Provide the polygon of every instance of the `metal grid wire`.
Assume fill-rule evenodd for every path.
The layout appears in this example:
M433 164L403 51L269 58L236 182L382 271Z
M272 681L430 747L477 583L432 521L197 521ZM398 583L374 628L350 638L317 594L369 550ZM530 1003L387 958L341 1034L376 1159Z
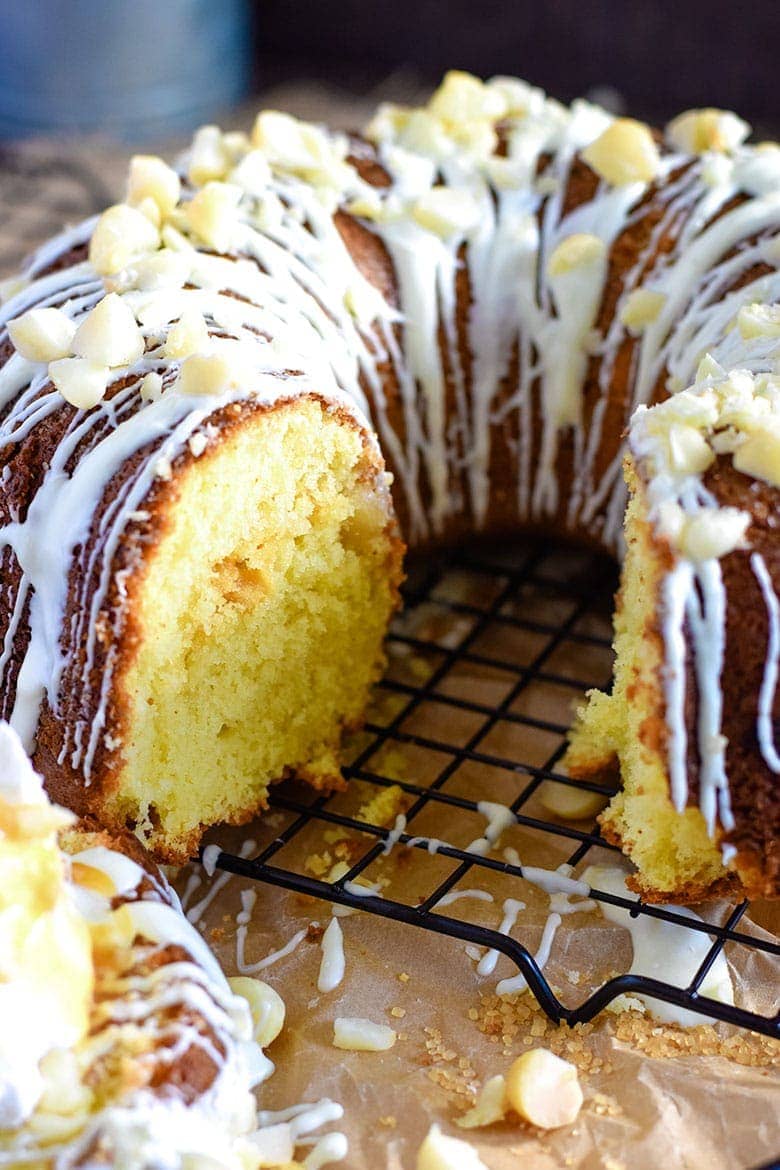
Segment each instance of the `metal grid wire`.
M360 750L344 773L376 794L392 786L400 787L411 802L405 813L408 828L397 841L425 851L428 839L414 841L415 819L424 813L451 814L456 809L479 816L476 802L453 791L452 778L467 763L511 778L516 794L510 805L519 824L566 848L568 864L576 867L594 849L611 849L594 826L543 818L533 797L543 780L572 784L555 767L565 748L566 723L541 717L528 697L542 684L574 700L589 687L609 685L611 670L609 619L615 582L614 568L600 557L528 542L510 549L450 553L415 567L405 590L405 609L389 635L390 660L414 654L434 665L422 682L390 670L379 687L392 698L390 718L368 723ZM436 910L437 903L469 874L490 870L523 879L522 866L445 844L436 853L456 864L422 899L355 894L353 884L384 851L389 828L344 814L336 797L315 794L301 786L283 784L274 790L270 803L285 814L286 827L252 859L223 851L216 865L230 872L499 951L514 961L549 1019L570 1024L589 1021L619 995L640 993L766 1035L780 1037L780 1016L768 1017L705 997L699 990L718 955L728 943L780 957L780 945L738 929L749 904L734 905L724 922L693 921L666 907L640 904L593 889L593 899L707 934L712 944L694 977L684 990L648 977L630 974L609 978L576 1007L567 1007L557 997L531 953L514 938ZM343 878L332 883L298 870L310 828L348 831L368 844ZM384 774L375 761L392 744L427 754L436 761L435 771L423 784ZM492 706L467 695L452 680L469 668L503 680L500 697ZM446 708L449 729L461 720L466 737L438 738L435 729L443 723L426 715ZM490 742L501 729L509 730L517 759L494 751ZM523 749L524 739L544 742L547 756L537 763ZM465 599L454 585L466 578L471 584ZM570 674L570 661L582 664L581 678ZM606 795L611 789L591 783L584 786Z

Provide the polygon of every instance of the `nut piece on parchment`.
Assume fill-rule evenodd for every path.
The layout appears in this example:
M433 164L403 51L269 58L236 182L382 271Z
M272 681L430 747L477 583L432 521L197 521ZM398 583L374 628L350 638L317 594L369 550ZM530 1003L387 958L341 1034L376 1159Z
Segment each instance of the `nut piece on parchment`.
M524 1053L513 1062L506 1076L506 1092L509 1105L524 1119L541 1128L552 1129L572 1123L576 1118L583 1102L583 1095L579 1083L575 1066L546 1049L538 1048Z
M252 1020L254 1040L263 1048L271 1044L281 1032L285 1017L285 1004L277 992L267 984L256 978L244 976L237 976L229 979L229 984L233 992L246 1000L249 1006Z
M334 1047L346 1050L376 1052L385 1051L393 1047L397 1038L395 1031L385 1025L375 1023L363 1018L337 1017L334 1022L334 1030L333 1043Z
M444 1135L438 1125L433 1124L419 1149L416 1164L416 1170L488 1170L471 1145L465 1141Z
M540 1128L550 1129L569 1124L576 1119L583 1100L575 1066L543 1048L528 1051L514 1061L505 1077L499 1074L486 1081L473 1107L456 1122L462 1128L482 1128L503 1120L508 1109L513 1109L523 1119Z

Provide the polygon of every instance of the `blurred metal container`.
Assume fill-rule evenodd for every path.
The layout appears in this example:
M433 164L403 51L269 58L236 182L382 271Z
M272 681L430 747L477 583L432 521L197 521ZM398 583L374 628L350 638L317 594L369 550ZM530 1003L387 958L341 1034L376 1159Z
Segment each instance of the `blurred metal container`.
M252 50L249 0L0 0L0 137L11 138L41 134L101 132L132 140L161 138L187 130L239 101L248 91Z

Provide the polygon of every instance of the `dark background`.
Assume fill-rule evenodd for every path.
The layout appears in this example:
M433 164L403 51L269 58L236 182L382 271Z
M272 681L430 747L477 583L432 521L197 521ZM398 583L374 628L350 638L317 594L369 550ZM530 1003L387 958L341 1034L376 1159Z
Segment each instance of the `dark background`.
M522 76L565 101L607 87L618 91L631 113L659 124L684 109L708 104L735 109L762 131L780 130L780 0L730 0L655 0L543 0L387 0L386 4L365 0L255 0L255 86L258 90L281 81L318 78L363 93L395 72L417 81L435 83L446 69L458 67L486 76L499 72Z

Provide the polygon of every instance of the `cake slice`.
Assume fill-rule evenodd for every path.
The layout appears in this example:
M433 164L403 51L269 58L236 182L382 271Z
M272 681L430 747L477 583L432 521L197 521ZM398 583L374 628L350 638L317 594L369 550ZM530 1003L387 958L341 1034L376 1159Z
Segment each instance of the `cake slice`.
M638 410L631 424L625 468L630 497L626 515L626 549L615 621L615 673L612 694L591 691L573 729L564 765L572 777L594 779L619 769L622 787L600 818L605 837L623 848L639 869L632 886L649 900L689 902L733 890L758 898L775 894L780 876L780 803L777 785L780 762L775 739L780 707L776 684L780 651L780 532L776 491L780 484L780 378L739 369L727 376L711 358L704 358L696 385L656 406Z
M0 1160L4 1165L49 1168L101 1166L137 1170L159 1165L181 1170L196 1164L246 1170L269 1164L252 1088L274 1071L260 1046L247 999L234 994L204 940L184 916L175 894L134 837L112 838L49 802L14 731L0 722Z

